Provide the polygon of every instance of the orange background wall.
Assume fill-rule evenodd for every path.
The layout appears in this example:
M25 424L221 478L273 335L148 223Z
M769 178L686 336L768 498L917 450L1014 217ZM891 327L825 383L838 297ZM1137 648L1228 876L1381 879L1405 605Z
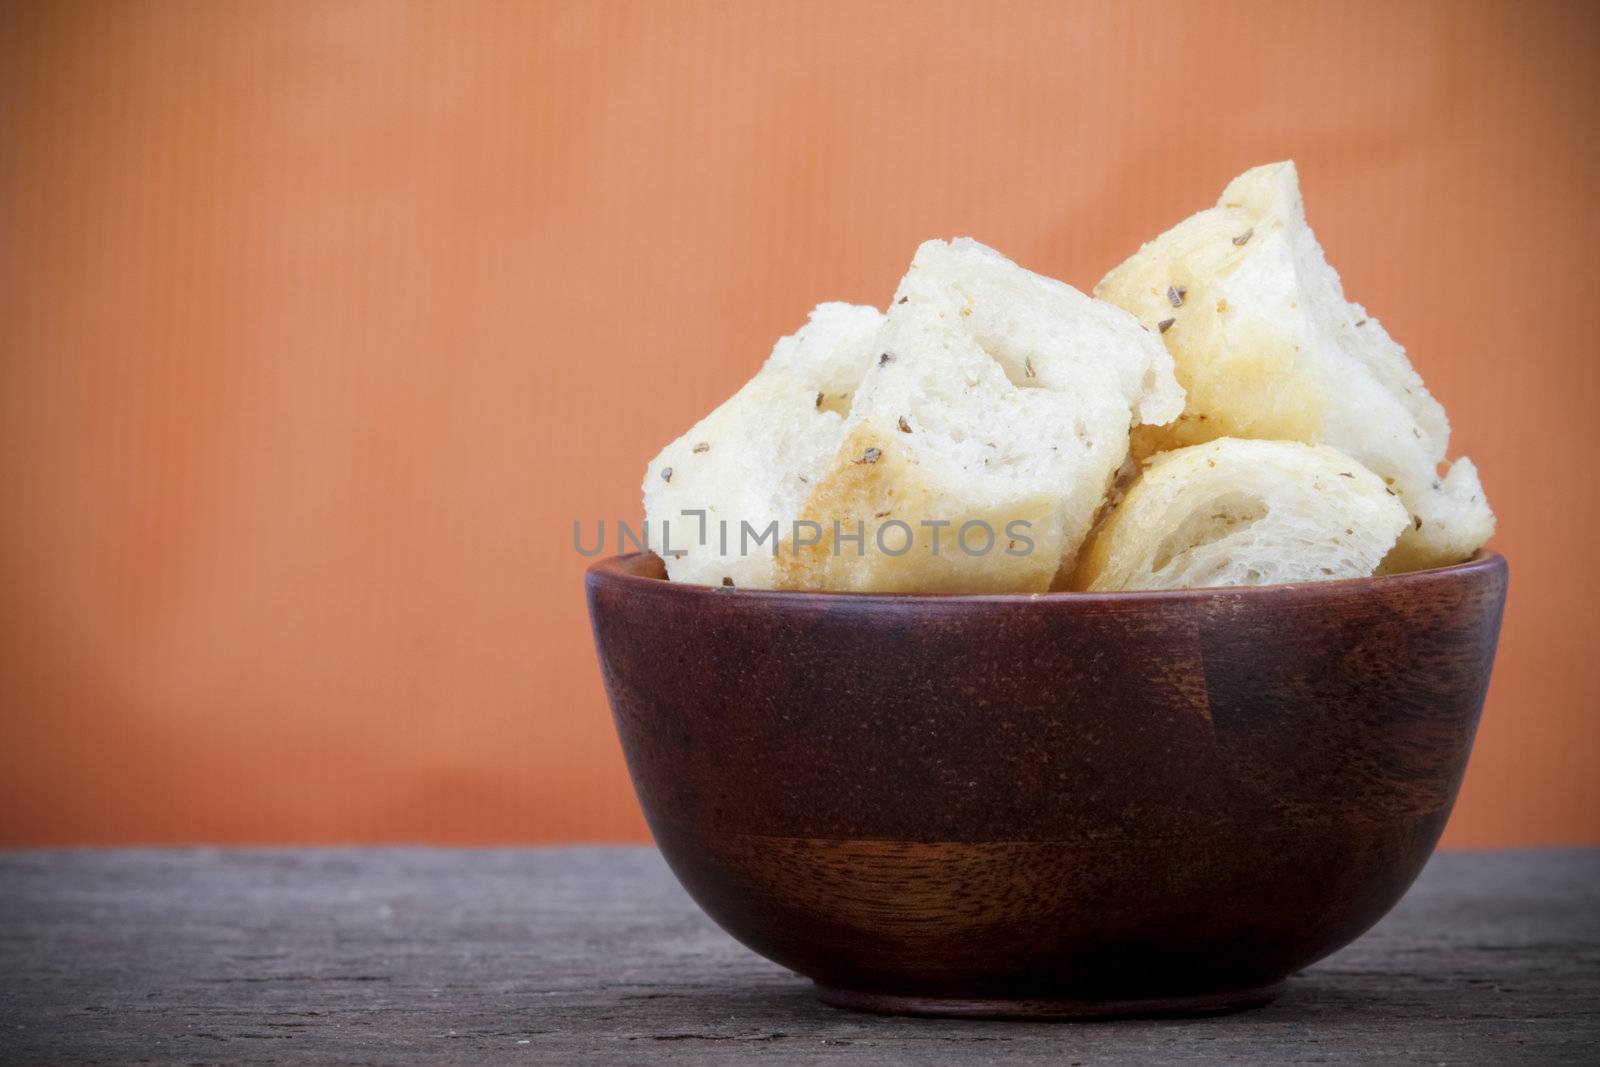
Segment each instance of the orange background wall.
M642 839L644 834L605 710L570 540L573 519L636 518L643 463L728 392L823 298L883 303L920 239L968 233L1083 289L1154 233L1213 201L1234 172L1285 156L1300 162L1311 218L1350 292L1384 319L1454 416L1456 449L1478 460L1514 574L1502 654L1449 845L1600 841L1600 673L1593 454L1600 318L1600 7L1466 3L796 4L752 3L39 3L0 10L0 842Z

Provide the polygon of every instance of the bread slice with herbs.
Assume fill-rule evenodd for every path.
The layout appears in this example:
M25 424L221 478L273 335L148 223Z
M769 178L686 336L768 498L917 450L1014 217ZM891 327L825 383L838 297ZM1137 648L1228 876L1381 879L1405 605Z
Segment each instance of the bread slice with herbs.
M1307 223L1294 163L1282 162L1252 169L1229 183L1216 207L1201 211L1150 242L1099 282L1095 295L1123 307L1161 332L1187 396L1185 410L1176 422L1136 432L1132 449L1137 457L1227 436L1326 444L1350 455L1394 488L1412 517L1384 570L1402 570L1455 563L1470 557L1494 532L1494 519L1472 463L1460 458L1443 477L1437 471L1446 454L1449 427L1444 410L1427 389L1400 347L1361 305L1346 301L1340 281Z
M1183 407L1169 356L1153 333L1123 311L1023 268L974 240L924 242L894 296L872 360L850 407L844 443L799 512L820 533L815 544L793 543L780 557L777 582L784 588L900 592L1021 592L1046 590L1062 568L1069 569L1116 469L1126 456L1131 425L1171 420Z
M652 548L663 556L670 579L701 584L770 588L776 580L774 548L823 474L829 469L845 435L845 418L856 390L873 357L875 340L884 317L876 308L826 302L813 310L803 328L778 342L759 372L742 388L651 460L643 482L645 515ZM778 530L770 539L763 536L774 521Z
M1404 507L1383 480L1348 456L1332 448L1292 442L1224 438L1147 457L1142 470L1102 520L1082 553L1070 585L1077 590L1102 591L1257 585L1371 576L1411 521Z

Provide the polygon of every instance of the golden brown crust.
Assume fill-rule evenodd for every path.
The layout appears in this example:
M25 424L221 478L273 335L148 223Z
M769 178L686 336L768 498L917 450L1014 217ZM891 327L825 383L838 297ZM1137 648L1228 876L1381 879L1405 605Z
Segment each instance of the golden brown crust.
M872 423L861 423L849 434L832 467L809 496L800 519L817 523L823 531L817 543L795 549L792 537L782 545L777 563L776 588L842 591L914 591L931 593L1033 592L1047 590L1062 555L1058 536L1052 541L1054 500L1046 495L1010 503L1001 509L944 514L943 499L899 434L883 432ZM985 522L995 537L979 567L960 548L959 523ZM1023 555L1024 541L1006 536L1009 523L1026 522L1032 550ZM983 537L975 528L969 544L975 547ZM950 526L930 527L923 522L949 520ZM863 544L848 540L860 526ZM835 538L835 521L846 536ZM879 529L888 552L880 550Z

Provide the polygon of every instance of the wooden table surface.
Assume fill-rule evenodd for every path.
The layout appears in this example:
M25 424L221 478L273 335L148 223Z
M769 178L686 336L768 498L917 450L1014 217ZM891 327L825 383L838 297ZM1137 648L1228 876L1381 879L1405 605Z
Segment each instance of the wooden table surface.
M1600 1063L1600 850L1449 854L1436 857L1407 898L1372 933L1294 979L1279 1002L1257 1011L1210 1019L1082 1024L970 1022L864 1016L827 1008L812 1000L808 983L738 947L698 912L652 850L631 847L520 850L98 850L0 853L0 1061L22 1063L368 1063L445 1062L878 1064L1259 1062Z

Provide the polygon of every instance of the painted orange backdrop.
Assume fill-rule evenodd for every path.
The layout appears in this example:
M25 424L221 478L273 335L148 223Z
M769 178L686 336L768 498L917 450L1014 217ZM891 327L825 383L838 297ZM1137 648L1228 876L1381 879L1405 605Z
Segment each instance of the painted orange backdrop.
M0 12L0 716L0 843L642 839L593 659L571 522L636 516L643 462L738 385L820 299L883 303L920 239L968 233L1083 289L1155 232L1213 201L1229 176L1264 160L1298 159L1313 223L1351 292L1383 318L1444 402L1496 505L1514 578L1501 655L1450 845L1600 841L1597 484L1592 457L1600 314L1600 7L1579 4L1387 3L116 3L8 4Z

